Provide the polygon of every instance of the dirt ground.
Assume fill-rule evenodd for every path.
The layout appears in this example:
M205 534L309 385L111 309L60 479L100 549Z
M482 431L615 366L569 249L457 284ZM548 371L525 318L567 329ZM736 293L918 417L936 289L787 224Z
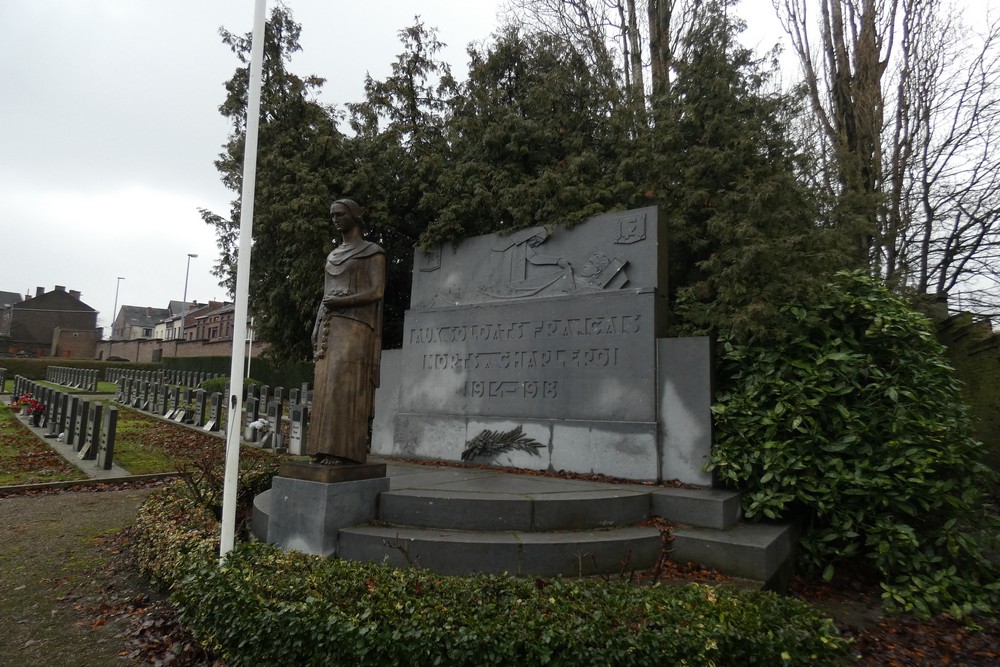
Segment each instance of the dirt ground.
M122 655L130 631L128 613L109 613L116 604L108 596L115 596L122 610L146 597L148 588L137 575L133 581L110 561L111 556L101 541L132 523L141 500L149 493L149 488L113 491L71 491L45 495L16 495L0 499L0 665L22 667L64 665L78 667L100 667L129 664Z

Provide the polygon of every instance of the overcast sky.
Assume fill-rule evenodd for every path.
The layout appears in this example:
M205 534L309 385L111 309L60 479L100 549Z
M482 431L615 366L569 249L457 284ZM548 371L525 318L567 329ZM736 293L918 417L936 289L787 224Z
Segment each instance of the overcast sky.
M199 206L227 215L232 194L221 185L213 163L230 129L217 110L224 97L223 83L231 76L238 62L217 35L220 25L238 34L252 30L254 0L0 0L0 40L5 52L0 69L0 290L33 294L37 285L51 291L56 284L82 292L82 301L100 311L98 326L111 327L118 276L122 276L117 304L162 307L183 296L189 252L199 255L190 261L188 299L203 302L228 298L210 271L218 255L213 229L201 222ZM365 74L384 79L400 48L397 33L419 14L448 46L444 56L459 78L466 72L466 44L487 39L496 27L498 0L378 0L360 3L329 0L285 0L302 28L302 50L291 62L292 72L326 77L323 102L340 105L362 99ZM768 0L749 0L743 13L750 26L750 41L769 47L779 36Z

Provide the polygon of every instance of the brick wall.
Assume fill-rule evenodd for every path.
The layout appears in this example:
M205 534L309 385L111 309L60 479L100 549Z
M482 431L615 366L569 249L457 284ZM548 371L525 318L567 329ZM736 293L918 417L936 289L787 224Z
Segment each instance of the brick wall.
M57 328L53 334L51 356L62 358L93 359L102 335L102 329L82 330L76 330Z
M990 452L990 465L1000 472L1000 333L994 332L988 320L975 320L971 314L963 313L945 319L938 324L938 338L948 347L947 354L960 380L964 383L963 394L972 411L975 422L975 436L986 444Z
M108 359L112 357L119 357L135 362L149 363L162 361L163 358L180 357L186 358L216 356L230 356L232 352L232 341L203 341L142 339L127 341L102 341L97 347L97 356L102 359ZM267 344L255 340L253 344L253 356L258 357L267 350ZM249 355L249 344L245 351Z

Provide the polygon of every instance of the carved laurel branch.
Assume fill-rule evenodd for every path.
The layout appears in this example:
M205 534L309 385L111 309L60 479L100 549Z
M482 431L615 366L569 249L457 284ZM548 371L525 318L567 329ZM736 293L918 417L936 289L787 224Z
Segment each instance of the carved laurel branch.
M522 427L520 425L509 431L504 432L485 429L472 440L467 442L467 447L460 456L463 461L470 461L476 458L491 458L503 453L515 450L527 452L535 456L539 456L538 450L544 445L524 435Z

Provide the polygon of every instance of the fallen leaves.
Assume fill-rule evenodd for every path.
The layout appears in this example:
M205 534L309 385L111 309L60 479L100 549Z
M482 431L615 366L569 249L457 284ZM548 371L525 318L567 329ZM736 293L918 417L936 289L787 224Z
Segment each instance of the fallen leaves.
M23 484L76 479L86 479L85 475L21 423L9 409L0 407L0 476L5 480L2 484Z

